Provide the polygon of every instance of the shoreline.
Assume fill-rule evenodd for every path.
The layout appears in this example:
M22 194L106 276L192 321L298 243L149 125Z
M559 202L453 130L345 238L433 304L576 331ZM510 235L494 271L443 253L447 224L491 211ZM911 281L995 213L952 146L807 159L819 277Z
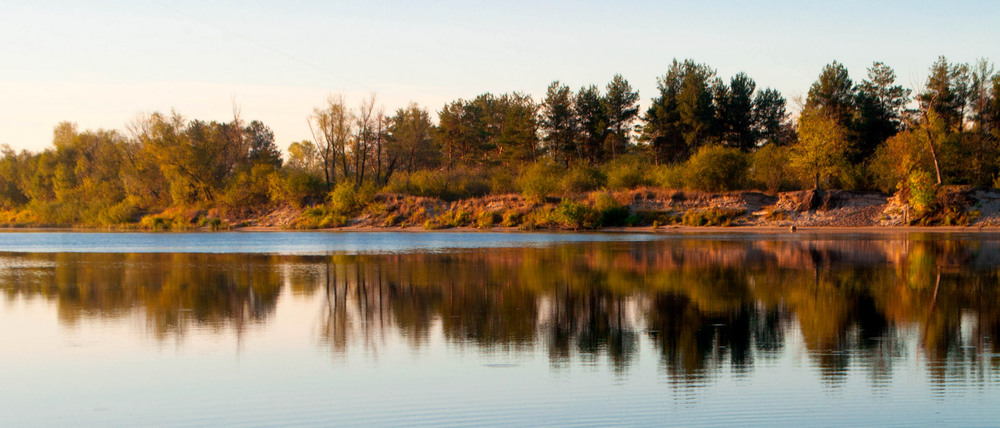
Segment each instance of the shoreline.
M83 233L132 233L153 234L246 232L261 233L277 232L306 233L311 232L334 233L497 233L524 234L660 234L664 235L679 234L717 234L721 233L787 235L810 234L863 233L867 234L934 233L1000 234L1000 226L799 226L794 232L787 227L763 225L709 226L681 226L676 225L653 228L648 226L630 227L611 227L596 229L544 229L524 230L514 227L496 227L483 229L471 227L454 227L429 230L417 226L401 228L393 227L350 226L334 228L306 229L292 229L268 226L248 226L219 230L212 230L208 228L197 228L186 230L155 231L139 229L114 229L63 227L0 227L0 233L28 232L33 233L53 233L60 232Z

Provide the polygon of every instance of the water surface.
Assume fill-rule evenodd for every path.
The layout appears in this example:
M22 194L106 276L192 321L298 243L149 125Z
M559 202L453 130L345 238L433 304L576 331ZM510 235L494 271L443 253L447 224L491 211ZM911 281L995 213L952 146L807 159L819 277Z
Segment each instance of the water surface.
M383 234L238 234L0 234L0 425L173 425L768 425L994 425L1000 414L1000 353L995 340L1000 324L1000 241L988 235L757 235Z

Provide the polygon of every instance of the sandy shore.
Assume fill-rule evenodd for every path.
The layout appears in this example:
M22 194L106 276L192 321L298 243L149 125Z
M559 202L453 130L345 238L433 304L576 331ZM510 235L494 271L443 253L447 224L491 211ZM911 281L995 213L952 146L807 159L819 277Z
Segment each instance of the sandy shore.
M151 232L153 231L58 227L28 227L0 228L0 233L9 232L81 232L156 233L207 233L230 232L307 232L352 233L366 232L377 233L403 232L410 233L602 233L625 234L767 234L784 235L807 234L896 234L925 233L1000 234L1000 226L811 226L796 227L793 232L789 227L769 226L709 226L699 227L674 225L655 228L649 227L612 227L593 230L547 229L523 230L511 227L496 227L485 229L466 227L458 227L429 230L419 227L383 227L355 226L321 229L290 229L266 226L256 226L240 227L219 231L212 231L207 228L201 228L179 231Z

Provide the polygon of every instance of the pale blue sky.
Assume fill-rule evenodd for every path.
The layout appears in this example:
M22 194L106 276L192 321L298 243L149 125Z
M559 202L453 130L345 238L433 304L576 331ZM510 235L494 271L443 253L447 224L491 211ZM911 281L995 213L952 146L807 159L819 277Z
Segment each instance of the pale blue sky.
M984 1L844 1L830 2L780 1L758 2L734 1L669 2L637 1L490 1L329 2L311 1L31 1L2 0L0 8L0 143L35 150L50 146L52 126L63 120L76 121L81 128L121 128L139 113L174 109L189 118L229 120L234 98L246 119L260 119L273 128L280 146L310 137L305 117L331 93L342 93L352 105L374 91L388 113L412 100L436 112L447 101L488 92L522 91L539 99L552 79L577 87L593 83L603 86L618 72L639 90L644 104L655 95L656 77L662 75L673 58L691 58L715 67L723 78L744 70L762 87L775 87L788 98L804 94L823 66L835 59L847 65L856 81L862 79L870 62L878 59L893 67L903 85L922 84L931 63L941 54L953 61L971 62L981 57L1000 60L1000 2Z

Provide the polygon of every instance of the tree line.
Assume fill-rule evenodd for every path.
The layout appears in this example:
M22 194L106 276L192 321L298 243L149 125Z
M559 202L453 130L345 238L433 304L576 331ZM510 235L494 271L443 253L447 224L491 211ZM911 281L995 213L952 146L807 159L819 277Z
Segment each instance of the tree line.
M690 60L671 62L646 110L639 108L640 94L619 74L604 86L588 85L575 90L555 80L540 101L524 93L484 94L447 103L434 113L414 103L387 114L372 95L353 107L341 96L331 96L308 116L312 140L292 142L284 155L277 147L273 133L262 121L244 121L236 110L230 122L189 120L175 112L140 115L121 130L81 130L68 121L55 126L52 147L37 152L0 149L0 223L31 223L112 225L133 222L144 214L172 210L215 210L221 215L241 217L279 207L321 204L336 187L453 198L515 192L548 194L652 186L718 191L754 188L775 191L823 187L907 192L946 184L997 185L1000 172L1000 78L991 62L953 63L941 56L930 68L925 84L916 92L899 84L891 66L875 61L860 82L853 80L845 66L835 61L823 67L797 114L790 114L786 98L774 88L760 88L745 72L723 79L711 66Z

